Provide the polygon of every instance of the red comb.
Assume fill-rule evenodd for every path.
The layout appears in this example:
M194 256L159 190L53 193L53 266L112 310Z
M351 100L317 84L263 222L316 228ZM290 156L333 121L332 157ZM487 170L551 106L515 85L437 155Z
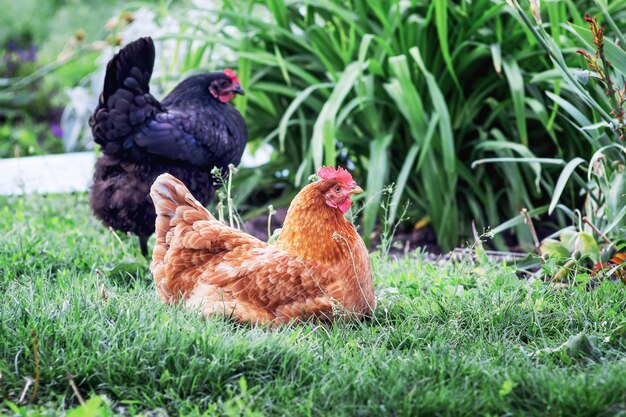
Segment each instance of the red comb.
M356 182L352 178L351 174L346 170L340 167L337 169L331 166L321 167L318 171L317 175L322 179L327 180L338 180L351 186L356 186Z
M233 70L229 68L229 69L224 70L224 74L231 78L231 80L235 83L239 83L239 79L238 78L235 74Z

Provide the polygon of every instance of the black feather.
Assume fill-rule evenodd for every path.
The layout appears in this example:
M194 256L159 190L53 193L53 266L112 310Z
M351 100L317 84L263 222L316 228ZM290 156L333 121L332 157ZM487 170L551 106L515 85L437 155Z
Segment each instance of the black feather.
M229 164L239 164L247 139L247 129L243 117L232 105L220 102L209 93L210 83L218 79L230 79L223 72L191 76L184 80L161 102L150 94L149 84L155 59L155 49L151 37L138 39L124 47L108 63L103 90L98 105L89 121L95 142L101 145L103 155L97 162L91 196L91 206L96 216L106 225L118 230L137 234L142 241L153 233L155 219L154 208L148 196L150 187L158 175L166 171L182 180L202 204L207 204L213 194L212 179L209 172L215 166L225 170Z

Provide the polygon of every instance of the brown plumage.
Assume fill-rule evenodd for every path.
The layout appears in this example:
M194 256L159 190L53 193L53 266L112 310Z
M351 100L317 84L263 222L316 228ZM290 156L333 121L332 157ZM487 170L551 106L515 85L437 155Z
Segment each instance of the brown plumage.
M346 171L328 167L317 172L321 179L304 187L292 202L276 245L270 245L244 232L227 226L217 220L197 201L180 181L168 174L160 175L152 186L151 195L156 207L156 240L151 267L158 293L164 303L184 302L189 308L199 308L206 315L220 314L230 316L242 322L267 323L281 323L315 317L327 321L345 315L361 317L371 315L375 305L371 267L366 247L355 228L343 215L350 207L350 195L362 192Z

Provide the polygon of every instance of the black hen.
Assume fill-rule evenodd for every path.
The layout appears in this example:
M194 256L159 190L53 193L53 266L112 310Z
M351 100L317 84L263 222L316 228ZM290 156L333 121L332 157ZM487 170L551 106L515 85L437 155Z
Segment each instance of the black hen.
M89 122L96 142L100 145L103 155L97 160L90 202L95 215L106 225L118 230L138 234L142 255L147 256L147 241L155 228L155 210L149 195L150 187L158 175L167 172L180 179L204 206L209 202L214 192L210 172L214 166L226 171L229 164L239 164L247 139L247 129L243 117L229 102L235 93L244 94L239 82L232 70L192 76L182 81L160 102L149 93L149 85L155 58L155 51L152 38L139 38L125 47L108 62L103 91L97 107Z

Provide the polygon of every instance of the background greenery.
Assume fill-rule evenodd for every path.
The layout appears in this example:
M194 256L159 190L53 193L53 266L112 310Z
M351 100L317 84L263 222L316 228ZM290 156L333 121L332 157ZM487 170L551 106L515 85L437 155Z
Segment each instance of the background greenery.
M22 1L0 0L0 106L0 157L26 156L51 152L56 153L63 151L60 128L61 113L68 100L64 89L75 85L88 74L97 69L96 59L101 53L93 50L83 50L84 46L105 36L104 22L115 13L119 4L118 0L105 2L86 0L54 0L46 1L28 0Z
M579 155L588 159L596 151L570 122L568 114L560 112L546 91L559 95L561 87L552 62L517 14L503 1L439 1L352 1L349 6L331 2L232 2L215 15L228 27L236 26L242 35L195 34L193 38L227 45L237 56L241 75L251 94L238 102L249 120L253 139L270 142L279 150L269 170L288 169L290 179L299 185L315 165L335 163L353 165L359 177L365 179L370 201L363 218L365 236L373 230L383 186L393 182L397 186L387 221L394 222L403 198L411 201L409 212L413 221L429 216L441 247L447 249L469 239L470 221L475 220L479 228L498 225L524 208L543 207L551 199L562 162L556 161L526 163L472 164L478 160L490 157L556 158L567 161ZM583 12L600 13L592 1L547 2L543 10L550 29L570 66L581 66L582 61L574 52L579 40L564 25L569 22L584 26ZM607 11L623 22L626 2L613 1ZM574 188L566 188L563 204L572 206L581 201ZM530 240L526 226L516 229L517 239Z
M519 13L504 0L452 1L441 0L263 1L241 1L139 4L128 6L132 13L145 6L155 12L155 21L165 29L156 37L161 41L175 41L183 59L169 66L158 83L167 89L187 73L235 66L248 94L235 102L248 121L253 149L267 142L275 148L269 164L239 173L236 186L241 208L253 211L269 202L285 207L312 171L322 163L347 165L365 186L368 204L361 219L365 238L374 237L385 185L396 184L385 222L394 223L408 199L410 224L430 222L442 250L471 241L471 221L480 233L517 215L524 206L534 214L546 213L555 193L561 206L572 209L583 204L587 189L574 181L556 184L564 165L577 157L588 161L605 142L587 138L595 132L584 131L569 109L574 107L591 125L599 120L597 110L588 107L563 84L563 78L529 26L525 25ZM573 69L587 67L575 50L584 46L570 24L585 28L583 13L603 16L602 1L565 0L541 5L545 31L562 55L564 65ZM70 27L90 27L89 39L114 39L119 28L100 29L109 14L123 14L113 3L92 8L89 2L50 2L63 24L27 25L31 37L58 52L59 36L71 37ZM531 243L528 228L517 219L506 234L497 234L493 242L497 247ZM615 0L604 6L604 14L612 16L617 28L626 24L626 0ZM552 209L539 234L572 223L568 212ZM55 71L45 81L69 73L59 84L70 85L94 67L77 65L79 69ZM26 117L8 118L9 125L26 126L24 143L41 143ZM11 34L20 27L17 16L6 32ZM12 142L19 142L13 129L4 129ZM32 7L35 20L47 10ZM88 25L75 24L86 13ZM79 60L93 64L93 53ZM172 21L177 23L176 31L166 32ZM56 34L45 42L45 33ZM63 68L76 68L72 62Z

